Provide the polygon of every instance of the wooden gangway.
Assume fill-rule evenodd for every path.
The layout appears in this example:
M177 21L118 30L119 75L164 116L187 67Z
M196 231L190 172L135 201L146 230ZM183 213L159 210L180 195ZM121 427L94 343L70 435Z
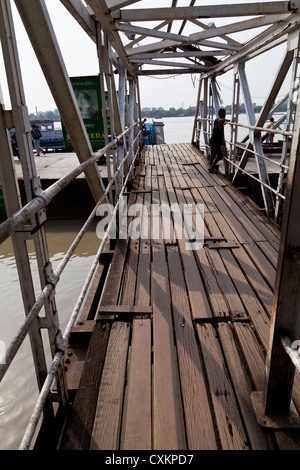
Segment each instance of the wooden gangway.
M205 157L191 144L148 146L143 150L129 196L129 205L139 203L147 207L154 203L180 204L203 203L205 208L205 239L203 249L187 250L186 239L176 239L173 230L167 239L153 240L128 239L117 241L114 251L109 246L100 259L98 271L78 322L73 329L66 357L67 379L73 402L65 432L60 445L61 449L120 450L235 450L300 449L299 430L287 431L264 428L258 423L251 400L251 392L264 389L265 355L267 348L280 234L276 225L262 214L255 204L235 188L220 174L209 174ZM300 409L299 376L296 372L293 402Z

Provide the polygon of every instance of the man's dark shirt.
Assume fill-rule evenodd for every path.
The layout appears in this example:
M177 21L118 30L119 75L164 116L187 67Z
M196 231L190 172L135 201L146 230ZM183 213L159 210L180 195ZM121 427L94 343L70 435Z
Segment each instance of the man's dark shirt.
M212 134L209 142L210 144L214 144L220 146L224 144L224 128L220 129L219 126L219 119L214 120L214 124Z

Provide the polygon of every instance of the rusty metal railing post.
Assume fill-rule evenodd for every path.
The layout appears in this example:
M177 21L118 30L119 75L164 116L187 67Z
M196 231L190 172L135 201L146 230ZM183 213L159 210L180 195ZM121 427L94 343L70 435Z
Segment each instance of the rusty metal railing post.
M299 211L300 189L300 94L298 93L297 104L294 127L294 134L290 156L290 164L283 215L282 231L272 313L269 343L266 362L266 382L264 391L252 394L252 399L256 413L261 423L270 424L269 419L275 414L278 418L275 424L279 427L300 426L300 421L291 408L291 401L295 369L295 365L288 351L289 346L299 342L300 334L300 288L300 264L299 259L300 239Z

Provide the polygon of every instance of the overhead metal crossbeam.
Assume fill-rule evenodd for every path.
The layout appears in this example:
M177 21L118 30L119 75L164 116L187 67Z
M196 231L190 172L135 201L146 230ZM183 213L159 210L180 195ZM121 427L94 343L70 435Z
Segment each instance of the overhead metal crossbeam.
M111 43L113 43L115 50L131 75L135 75L135 73L131 63L128 60L123 44L114 24L108 7L105 0L87 0L86 2L92 9L97 19L100 23L102 28L107 35Z
M84 30L96 44L96 28L95 23L87 9L80 0L60 0L61 2L72 15Z
M195 44L203 45L202 41L227 34L239 32L264 26L276 23L285 18L283 15L270 15L272 16L261 17L236 23L233 23L219 28L215 28L191 35L187 37L178 36L176 40L172 39L166 39L163 41L149 44L136 48L127 51L128 55L132 55L134 53L143 53L150 52L177 46L179 42L180 42L186 45ZM161 34L162 38L167 36ZM135 28L131 28L132 33ZM152 36L151 32L148 36ZM122 26L120 26L121 30Z
M140 8L141 0L85 0L60 0L94 41L97 42L95 22L99 22L117 56L131 76L150 74L167 75L175 72L186 73L189 68L191 73L206 73L211 76L223 73L233 67L239 60L251 58L286 40L289 32L298 27L300 0L273 2L199 6L195 5L197 0L191 0L189 6L181 7L178 0L170 0L170 7L158 8ZM231 37L232 34L252 30L259 31L252 40L244 44ZM206 19L228 18L228 23L218 26L213 22L206 24L201 20ZM153 58L170 60L169 69L162 63L153 62ZM187 25L196 32L182 34ZM182 65L173 62L175 57L181 57ZM232 17L241 18L241 21L232 21ZM179 30L175 32L175 25L179 25ZM153 38L155 42L149 42L149 38ZM147 21L150 25L141 26ZM202 49L212 48L211 52ZM116 59L114 65L118 68ZM204 69L200 66L210 67ZM155 67L150 70L150 65Z
M120 21L151 21L168 20L172 21L177 20L187 20L201 18L224 18L247 16L265 15L282 14L292 12L296 10L300 7L300 1L291 1L276 2L254 3L237 4L223 5L197 6L170 8L156 8L134 9L118 10L112 14L114 19Z

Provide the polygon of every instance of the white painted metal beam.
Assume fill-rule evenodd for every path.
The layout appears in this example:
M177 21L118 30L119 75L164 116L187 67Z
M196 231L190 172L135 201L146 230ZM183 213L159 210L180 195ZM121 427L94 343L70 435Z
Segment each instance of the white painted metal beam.
M271 15L269 16L256 18L223 26L218 28L208 28L204 31L199 32L188 36L176 35L172 33L157 31L147 28L143 28L123 23L116 23L117 28L119 31L128 32L155 37L182 42L193 43L210 38L217 37L256 28L275 23L284 18L282 15ZM168 47L172 46L171 42Z
M147 76L162 75L176 75L187 74L204 73L200 71L191 67L190 68L174 69L175 68L169 69L161 69L147 70L143 70L137 71L137 75L140 76L144 76L149 75Z
M135 34L138 34L149 37L155 37L163 39L170 39L177 42L183 42L188 41L190 40L189 36L184 36L167 32L154 30L155 29L143 28L125 23L116 23L116 26L119 31L128 32Z
M292 12L296 10L300 7L300 2L298 0L293 2L287 1L256 3L242 3L226 5L194 6L188 7L166 8L127 9L118 11L113 13L113 18L119 21L136 21L185 20L201 18L216 18L249 16L282 14Z
M255 57L271 48L275 45L279 45L280 43L285 42L287 38L287 34L298 28L298 24L300 20L300 13L289 15L257 36L242 47L238 53L227 58L219 64L217 64L209 74L214 75L218 73L224 73L230 70L237 63L241 60Z
M124 65L132 76L135 76L135 72L132 66L128 60L126 52L118 32L112 18L109 10L107 7L105 0L86 0L86 2L92 9L97 19L101 23L101 28L105 31L112 46L118 54Z
M263 16L249 20L245 20L240 22L232 23L227 25L214 28L210 28L205 31L189 35L190 41L196 42L200 40L221 36L238 32L242 32L251 29L253 29L272 24L276 23L285 17L284 15L266 15L268 16Z
M245 71L245 63L240 63L238 67L238 71L241 87L243 93L245 106L248 119L250 126L255 126L256 122L252 100L248 83ZM263 155L263 151L260 132L257 136L251 129L250 131L250 139L255 151L258 155L255 155L259 176L261 181L266 185L270 186L268 174L266 167L265 162L262 157L258 156ZM274 204L270 190L265 186L262 185L262 194L266 211L269 216L272 216L274 212Z
M90 37L96 44L96 28L95 23L84 4L83 4L81 0L60 0L61 2L71 14L79 24Z
M267 119L275 101L280 90L284 80L288 72L292 62L294 53L293 51L287 51L279 68L269 93L256 123L256 127L263 127ZM236 171L232 180L233 184L242 174L242 171L245 167L251 154L246 148L240 161L239 166ZM252 144L250 150L252 150Z
M276 23L280 21L285 18L285 16L279 15L270 15L272 16L267 16L230 24L217 28L211 28L206 30L189 36L188 40L185 40L184 45L192 44L196 44L201 43L201 41L209 39L227 34L234 33L247 30L248 29L253 29L264 26ZM132 55L134 53L143 53L155 51L171 47L178 45L177 41L167 39L165 41L159 42L148 44L148 45L130 49L127 50L128 55Z
M125 46L125 50L130 49L135 45L133 44L139 43L143 40L147 38L147 37L146 33L145 35L141 35L139 36L128 44L126 45ZM169 24L168 20L163 22L153 28L153 30L157 31L161 29L165 26Z
M194 19L195 20L190 20L190 22L201 28L206 30L207 29L215 27L214 23L210 25L207 25L204 23ZM232 44L240 47L241 45L239 42L226 35L221 35L220 37L228 42L228 44Z
M131 48L126 50L129 57L140 54L149 53L166 49L176 46L180 48L180 44L170 40L160 41L143 46ZM215 48L223 48L224 50L235 51L239 51L240 49L238 47L227 44L218 43L213 41L203 40L197 43L197 46L205 46ZM191 43L187 42L185 43L181 43L183 46Z
M182 32L184 29L187 22L187 20L184 20L181 25L179 32L179 34L182 34ZM191 7L195 5L196 1L197 0L191 0L190 4L189 6Z
M177 6L178 0L172 0L172 3L171 8L176 8ZM170 22L168 26L168 27L167 31L170 32L171 32L172 27L173 23L174 22Z
M210 69L210 67L207 67L203 65L196 64L192 65L191 63L175 62L169 61L151 60L147 60L147 59L142 61L139 59L133 59L132 62L135 63L141 63L147 65L158 65L164 67L164 66L171 67L181 67L185 68L185 67L189 68L193 68L197 71L206 71Z
M137 3L142 0L106 0L106 3L107 7L110 11L111 12L132 4Z
M179 52L156 52L152 53L140 54L135 58L135 55L131 60L133 63L137 60L156 59L154 58L161 59L186 58L199 58L215 56L225 56L229 55L229 51L219 50L204 51L198 50L200 51L194 50L196 51L191 51L187 52L183 51Z

